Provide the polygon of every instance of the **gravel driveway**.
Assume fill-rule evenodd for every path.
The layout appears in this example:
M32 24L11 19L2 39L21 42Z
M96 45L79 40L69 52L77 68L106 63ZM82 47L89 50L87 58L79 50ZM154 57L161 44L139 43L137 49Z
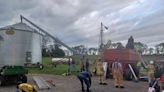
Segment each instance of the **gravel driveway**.
M49 80L50 79L55 81L56 85L57 86L52 86L50 89L38 90L38 92L81 92L80 89L81 91L80 83L77 79L76 76L67 76L51 75L44 75L40 74L38 75L42 77L46 80ZM123 89L119 89L115 88L113 84L112 79L108 79L107 81L108 85L102 86L104 85L99 85L98 82L98 77L92 77L92 82L91 91L94 92L147 92L147 86L148 86L146 82L140 82L136 83L131 81L126 81L124 82L125 86L125 88ZM0 88L0 92L16 92L16 86L14 85L7 85L9 86L1 87ZM32 81L32 76L34 75L28 75L28 82L31 83L35 84L33 80Z

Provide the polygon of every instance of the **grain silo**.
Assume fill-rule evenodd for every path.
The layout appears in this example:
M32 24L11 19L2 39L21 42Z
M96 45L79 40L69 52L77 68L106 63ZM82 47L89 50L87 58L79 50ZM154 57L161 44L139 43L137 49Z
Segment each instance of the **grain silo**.
M41 65L42 60L41 47L42 41L42 37L37 31L26 24L21 22L12 25L1 28L0 29L0 57L1 61L0 62L0 66L7 65L19 65L23 66L25 63L29 63L33 64L40 63Z

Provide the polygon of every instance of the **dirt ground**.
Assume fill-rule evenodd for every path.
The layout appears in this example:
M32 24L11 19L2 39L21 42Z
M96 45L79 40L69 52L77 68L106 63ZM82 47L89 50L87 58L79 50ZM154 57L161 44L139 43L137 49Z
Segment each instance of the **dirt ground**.
M77 76L67 76L51 75L38 75L44 78L45 80L49 80L50 79L55 81L56 85L55 87L53 86L49 89L39 90L38 88L38 92L81 92L81 90L80 83L76 77ZM112 79L108 79L107 81L108 85L102 86L104 85L99 85L98 82L98 77L92 77L92 81L91 92L147 92L147 88L148 86L147 82L140 82L136 83L132 81L125 81L124 84L125 84L125 88L123 89L115 88L113 84ZM16 86L14 85L7 85L9 86L1 87L0 88L0 92L16 92ZM33 80L32 81L32 76L34 75L28 75L28 83L32 83L35 84Z

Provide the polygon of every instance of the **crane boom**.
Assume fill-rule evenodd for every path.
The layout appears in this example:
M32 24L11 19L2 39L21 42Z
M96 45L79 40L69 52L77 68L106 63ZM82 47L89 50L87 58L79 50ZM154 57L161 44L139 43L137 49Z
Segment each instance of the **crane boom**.
M43 29L38 26L23 16L21 15L20 14L21 22L23 22L23 19L38 29L40 34L46 35L50 37L56 42L67 48L69 50L73 52L74 55L75 53L75 51L67 45L61 41L56 37L52 36L51 34L47 32Z

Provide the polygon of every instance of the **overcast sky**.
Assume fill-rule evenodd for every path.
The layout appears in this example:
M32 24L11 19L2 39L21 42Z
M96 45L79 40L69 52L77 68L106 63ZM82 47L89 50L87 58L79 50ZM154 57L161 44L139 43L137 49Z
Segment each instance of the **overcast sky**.
M103 24L109 27L108 31L104 29L104 42L110 39L114 42L119 42L120 40L123 44L127 43L127 39L132 35L134 37L135 41L139 41L147 44L151 46L164 41L164 0L0 0L0 27L9 25L20 22L19 15L21 14L35 23L48 32L57 37L66 44L70 46L78 45L82 44L88 47L93 46L98 47L100 31L100 23L103 22Z

